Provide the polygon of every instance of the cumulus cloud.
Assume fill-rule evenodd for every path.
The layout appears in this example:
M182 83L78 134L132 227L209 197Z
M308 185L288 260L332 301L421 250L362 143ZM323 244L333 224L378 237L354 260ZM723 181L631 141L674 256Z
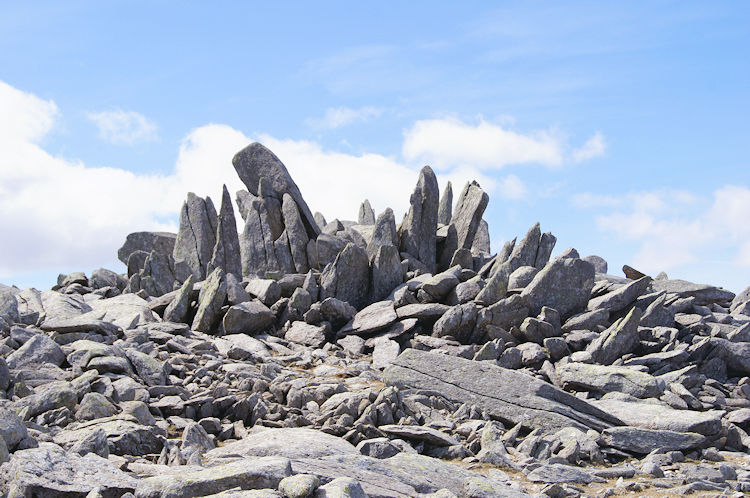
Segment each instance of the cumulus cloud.
M376 118L382 114L382 109L370 106L354 109L346 107L328 108L322 118L318 119L309 119L308 124L316 128L330 129L334 129L346 126L354 123L367 121L371 119Z
M471 165L484 169L498 169L511 164L538 163L550 166L560 166L563 161L563 148L559 139L551 131L543 131L525 135L482 120L476 125L468 124L454 118L419 120L411 128L405 131L402 152L405 158L427 162L439 168L444 168L459 165Z
M648 191L633 192L619 196L595 194L581 194L573 198L573 204L581 208L594 208L605 212L594 217L598 231L613 234L621 240L635 243L637 248L631 263L642 271L654 273L676 269L684 270L690 265L723 261L740 268L750 268L750 226L747 222L750 217L750 187L739 185L727 185L713 191L710 197L705 198L688 191L664 189Z
M407 160L427 162L440 169L469 165L482 170L500 169L510 165L531 164L539 164L554 168L571 162L578 163L603 155L606 148L604 136L598 131L579 148L571 150L564 137L553 129L522 133L509 129L513 122L504 117L503 123L493 123L480 119L477 124L468 123L452 117L438 119L420 120L404 132L403 155Z
M139 142L146 142L155 140L157 137L157 125L140 113L133 111L127 111L119 109L87 113L87 117L96 125L99 131L99 137L103 140L110 143L118 145L132 145Z
M512 174L504 177L501 180L497 190L499 194L502 198L513 200L519 200L524 198L528 194L528 189L522 180L517 176Z
M573 150L572 155L573 161L577 163L589 160L594 158L604 156L606 149L606 143L603 134L600 132L596 132L593 136L586 141L582 146Z
M287 166L313 211L321 211L327 218L356 219L360 202L367 196L377 213L391 206L399 219L407 209L409 197L417 179L418 169L379 154L349 155L325 149L315 142L281 139L268 135L248 136L227 125L209 124L190 131L181 142L173 171L160 175L138 174L122 169L107 167L93 167L71 158L52 155L41 145L41 139L54 127L59 111L55 104L0 82L0 194L0 232L4 235L0 248L0 279L9 284L23 274L91 269L100 266L123 269L116 259L116 251L128 233L143 230L176 231L179 211L188 190L219 201L222 184L226 183L231 193L243 187L231 163L233 155L252 141L260 141L276 153ZM441 189L449 179L459 186L476 177L487 189L494 186L493 181L472 168L458 168L439 175Z

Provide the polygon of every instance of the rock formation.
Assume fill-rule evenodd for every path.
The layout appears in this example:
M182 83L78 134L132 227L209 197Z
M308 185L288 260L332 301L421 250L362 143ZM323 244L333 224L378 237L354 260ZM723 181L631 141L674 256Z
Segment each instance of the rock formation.
M597 255L582 257L572 248L553 255L556 238L535 224L522 239L506 242L497 254L491 254L485 213L489 199L476 182L468 183L453 206L450 183L439 198L437 179L429 166L421 170L407 213L399 228L389 207L376 218L368 200L363 202L356 221L315 218L280 159L260 144L250 144L232 160L247 189L235 194L244 227L238 232L230 194L225 187L218 215L211 200L189 193L181 211L179 234L137 232L129 235L117 256L128 266L125 275L104 269L61 275L52 290L22 289L0 284L0 496L382 496L386 497L682 495L697 492L736 497L750 492L750 288L736 295L720 287L649 276L626 265L624 278L607 274L607 262Z

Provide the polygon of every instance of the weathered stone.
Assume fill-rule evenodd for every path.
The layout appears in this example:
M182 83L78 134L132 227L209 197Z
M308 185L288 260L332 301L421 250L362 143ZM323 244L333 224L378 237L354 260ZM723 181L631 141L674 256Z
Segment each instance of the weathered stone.
M534 267L539 270L543 269L548 263L557 239L552 233L548 232L541 235L538 249L535 260Z
M499 267L497 271L493 273L482 290L478 294L474 300L479 304L485 306L490 306L505 298L508 289L509 281L509 272L510 268L508 264L504 264Z
M590 255L581 259L590 263L594 266L596 273L606 274L608 270L608 266L606 261L601 257L597 255Z
M321 276L321 288L320 295L321 299L332 297L345 301L358 309L364 307L369 289L369 262L366 251L350 242L336 257L333 263L326 267Z
M452 185L450 181L448 181L439 200L438 217L438 224L447 225L451 223L452 215L453 198Z
M449 446L459 444L457 439L441 431L428 427L416 425L382 425L377 428L388 435L397 437L409 440L424 441L432 445L439 446Z
M674 409L663 403L642 402L638 400L632 400L606 399L595 400L590 403L620 419L627 425L656 430L666 430L678 432L691 432L709 436L715 435L721 430L722 424L721 419L725 412L718 410L701 411Z
M135 369L136 372L146 385L153 386L164 385L166 382L167 374L163 363L155 358L149 355L133 349L126 349L125 354Z
M11 369L15 369L26 368L35 365L48 363L59 367L65 360L66 356L58 344L42 333L34 335L29 339L18 349L12 353L7 358L7 366Z
M94 392L90 392L85 394L75 414L75 418L80 421L83 420L90 420L107 417L117 414L117 409L104 395Z
M523 266L518 268L512 273L508 279L508 289L523 289L530 283L531 283L540 270L536 268L527 266Z
M0 494L7 496L33 496L46 497L57 496L84 497L93 490L97 489L100 497L115 497L134 490L139 481L119 469L107 460L93 453L88 453L82 457L74 453L67 453L57 445L50 443L41 443L39 447L17 451L10 461L0 468Z
M614 291L590 300L587 307L588 310L607 309L611 314L625 309L634 303L639 296L645 293L652 281L651 278L646 276L632 282Z
M472 338L472 334L475 328L478 311L478 307L473 303L467 303L462 305L458 305L451 308L437 320L433 327L432 336L439 337L450 336L465 344L470 342Z
M544 267L524 289L521 294L529 304L532 316L538 314L544 306L557 310L561 316L566 317L585 310L594 282L594 269L592 265L579 259L558 258Z
M399 229L400 250L413 255L433 273L436 267L436 236L439 196L437 180L433 171L429 166L425 166L420 172L419 179L413 193L410 198L410 208Z
M431 278L422 285L420 291L426 293L429 301L441 301L460 281L458 277L461 270L461 266L455 266L443 272L439 273Z
M279 237L273 243L275 256L279 270L282 274L295 273L296 269L290 246L289 236L286 230L284 230ZM305 245L304 249L305 261L307 261L307 249Z
M181 210L180 217L180 226L174 246L173 255L175 261L184 261L198 280L206 277L206 268L211 258L216 241L216 233L218 218L215 208L209 198L203 199L190 192Z
M476 182L470 182L465 185L457 201L456 210L450 222L456 226L458 240L458 248L471 249L478 228L484 212L489 201L489 197Z
M159 498L163 497L178 498L186 498L211 495L235 488L244 489L256 489L277 488L281 481L292 474L289 459L274 457L262 457L260 458L249 458L205 469L195 470L172 475L167 475L151 477L139 481L135 494L136 498Z
M619 358L623 355L632 351L638 343L638 327L642 313L639 309L634 307L625 317L617 321L610 327L599 335L586 349L594 362L604 365L609 365Z
M380 301L372 304L359 311L354 317L350 328L344 329L348 332L355 333L360 335L372 333L387 327L397 320L397 315L392 301Z
M643 454L647 454L653 451L658 450L663 452L688 450L699 446L707 439L700 434L679 432L667 430L657 430L634 427L614 427L603 430L602 435L602 440L604 444L620 450Z
M565 321L562 327L562 332L570 332L576 330L595 330L599 326L608 326L610 313L606 308L593 311L580 313L571 317Z
M316 430L304 428L283 428L281 429L264 429L253 433L239 441L226 444L206 453L205 458L211 464L234 458L240 458L274 456L288 458L294 460L304 458L318 458L331 455L359 454L355 447L344 439Z
M291 195L285 193L283 197L282 210L284 221L289 240L289 244L295 268L297 273L306 273L309 269L306 249L309 238L303 222L297 205Z
M137 456L156 453L160 452L163 446L163 440L166 433L157 427L146 426L139 423L132 417L119 415L115 418L93 420L70 425L55 435L53 439L55 443L65 447L71 446L96 431L101 430L106 434L110 453L117 455L130 455Z
M438 319L447 311L451 308L450 306L438 303L415 303L397 308L396 312L399 319L404 319L415 318L420 320L433 321Z
M669 294L675 294L681 298L694 297L696 305L708 305L714 303L731 303L735 297L735 294L723 288L710 285L699 284L677 279L671 280L665 279L651 281L649 288L650 292L658 292L663 291Z
M284 337L288 341L289 341L314 347L320 347L326 342L325 327L312 325L306 323L302 321L294 321Z
M227 274L232 274L240 278L242 277L240 245L235 216L230 195L225 184L223 187L222 199L218 221L216 240L212 253L211 258L207 266L206 273L209 274L216 268L221 268Z
M163 315L164 321L168 321L182 323L186 323L188 318L188 314L190 307L190 301L193 290L194 276L191 274L188 278L182 285L170 303L166 308Z
M177 235L173 233L161 232L135 232L128 235L123 245L118 251L118 259L127 265L130 257L135 251L142 251L149 255L153 251L166 256L173 253Z
M399 344L395 341L384 338L376 340L372 355L372 367L375 369L382 369L390 365L398 356L401 350Z
M277 281L269 279L251 279L245 288L248 293L258 298L261 302L267 306L273 305L281 296L281 288Z
M619 420L584 401L546 383L523 373L488 364L445 355L408 349L382 374L387 385L395 386L401 389L420 389L436 392L447 399L457 403L468 403L476 405L493 418L512 424L522 422L526 425L550 430L571 426L585 431L590 428L597 430L620 424Z
M482 256L486 258L489 258L491 251L489 229L487 221L482 219L477 230L471 249L472 256Z
M27 437L27 429L22 419L15 413L11 410L0 406L0 438L3 439L9 451L13 451L19 443Z
M275 154L259 143L255 142L246 147L235 155L232 161L234 167L242 181L253 195L259 195L258 188L260 179L264 178L269 181L273 190L273 196L282 200L284 193L289 194L296 204L309 238L314 239L319 235L320 231L316 222L299 189L284 165Z
M568 482L588 484L596 482L603 482L606 480L577 467L558 463L544 464L531 471L527 476L528 480L532 482L557 483L564 483Z
M38 387L34 393L19 400L16 404L16 411L26 420L45 412L64 407L70 410L73 410L78 400L77 395L69 382L52 382Z
M622 392L638 398L658 397L662 392L655 377L648 374L628 367L596 365L572 362L557 366L556 371L561 387L566 390L583 391L590 391L603 393L614 392Z
M534 266L539 246L541 236L540 223L533 225L523 239L517 244L515 244L511 253L507 260L509 264L511 273L521 266Z
M374 258L380 246L398 245L398 238L393 211L388 207L384 212L378 216L372 236L367 246L367 252L370 259Z
M198 302L198 308L192 326L193 330L207 333L210 332L219 318L220 310L223 305L226 298L226 284L223 270L216 268L203 283L200 292Z
M368 199L365 199L360 206L359 210L358 219L358 224L363 225L371 225L375 224L375 215L373 210Z
M347 244L346 240L338 237L326 234L320 234L316 240L311 239L308 243L307 249L308 261L311 268L321 269L334 261L336 257L344 248Z
M258 300L252 300L230 307L223 319L223 323L224 329L227 334L238 334L242 333L252 335L260 333L272 327L275 321L276 317L270 309Z
M315 498L368 498L369 495L365 492L361 485L357 480L347 477L336 477L326 484L317 489L315 494Z
M370 296L371 300L380 300L384 299L399 285L403 282L403 269L398 251L396 247L392 245L383 245L378 248L372 260L372 268L371 291Z

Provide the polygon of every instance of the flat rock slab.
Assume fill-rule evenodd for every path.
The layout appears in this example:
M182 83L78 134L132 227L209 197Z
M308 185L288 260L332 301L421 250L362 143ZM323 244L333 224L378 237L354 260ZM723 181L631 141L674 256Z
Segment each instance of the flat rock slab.
M566 483L568 482L589 484L595 482L603 482L606 480L599 477L580 468L568 465L560 464L549 464L547 465L542 465L533 470L527 475L527 479L533 482L554 483Z
M333 455L352 454L359 454L355 446L343 439L320 431L303 428L280 428L276 429L268 429L253 433L242 440L219 447L206 453L205 457L208 462L222 460L226 460L250 457L271 456L278 456L291 459L314 458Z
M603 431L602 440L606 445L621 450L641 454L647 454L655 450L672 451L677 450L681 451L699 447L707 438L699 434L687 432L678 432L667 430L655 430L636 427L613 427Z
M366 334L380 330L390 325L397 320L397 315L394 306L393 301L381 301L372 304L359 311L354 317L350 327L345 329L345 333Z
M382 425L377 428L389 436L413 440L424 441L435 446L448 446L460 444L455 438L445 433L429 427L414 425L409 426L403 425Z
M0 466L0 496L37 496L41 497L54 496L84 497L95 488L99 488L100 496L107 497L120 496L135 489L138 481L119 469L107 460L93 453L89 453L82 457L67 453L57 445L43 442L36 448L16 451L10 461Z
M631 426L657 430L669 430L679 432L692 432L709 436L718 433L721 427L721 419L725 412L718 410L713 410L702 412L690 410L678 410L660 403L635 402L612 399L603 399L590 402L594 406L611 414Z
M396 309L398 319L414 318L419 319L436 320L440 318L447 310L451 308L450 306L438 303L420 303L416 304L409 304Z
M135 495L139 498L189 498L197 496L205 496L236 488L245 489L256 489L277 488L282 479L291 475L291 467L288 459L275 457L263 457L261 458L249 458L219 466L173 475L162 475L144 479L139 482Z
M318 475L324 483L338 477L349 477L358 481L369 496L392 497L409 497L420 496L420 493L433 493L441 489L448 489L457 496L524 496L524 494L516 491L484 475L449 462L416 454L400 453L392 457L384 459L378 459L362 455L343 455L293 461L292 466L293 472ZM479 495L469 494L464 491L470 484L487 490L487 494Z
M406 349L383 374L384 383L404 389L416 389L437 392L452 402L474 404L487 412L490 416L511 424L521 423L530 427L553 431L572 426L582 430L593 429L598 431L617 425L624 425L619 419L564 391L526 374L486 363L411 349Z
M603 393L612 392L623 392L638 398L657 397L662 393L655 377L632 368L620 366L608 366L570 362L555 368L560 383L565 390L586 391L591 391Z

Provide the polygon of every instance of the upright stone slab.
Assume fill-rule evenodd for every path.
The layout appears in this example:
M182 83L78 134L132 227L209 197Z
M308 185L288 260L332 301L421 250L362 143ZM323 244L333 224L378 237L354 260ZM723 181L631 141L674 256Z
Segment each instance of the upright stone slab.
M222 200L218 222L216 241L211 259L207 268L208 273L212 272L215 268L221 268L225 273L232 274L241 278L242 274L240 248L239 238L231 199L225 184L223 188Z
M473 181L466 184L459 197L456 209L451 221L456 227L458 238L458 248L471 249L474 239L484 212L489 201L489 197L487 193L483 191L477 182Z
M360 206L359 210L358 219L358 224L363 225L373 225L375 222L375 215L373 210L368 199L365 199Z
M240 244L242 264L242 273L243 277L260 276L265 276L267 271L277 271L279 267L272 233L267 221L267 213L266 206L261 198L253 196L246 204L246 214L245 225L240 240Z
M491 252L489 229L487 221L482 219L475 235L471 248L471 252L473 256L486 255L488 258Z
M174 248L173 255L175 261L184 261L198 280L204 279L206 275L206 268L211 258L216 241L217 215L210 198L203 199L190 192L181 210L180 217L180 225Z
M521 266L534 266L538 251L541 235L540 224L537 222L527 233L520 242L516 244L508 260L511 267L511 273Z
M331 297L347 302L359 310L366 305L369 288L369 262L366 251L350 242L336 257L334 261L325 268L321 276L321 285L320 296L321 300Z
M410 200L410 208L399 230L400 246L400 251L408 253L414 256L427 267L433 274L436 269L436 236L439 195L437 180L433 171L428 165L421 170L417 184Z
M306 247L309 239L299 212L298 207L291 195L285 193L283 197L282 208L283 219L289 241L289 245L295 268L297 273L306 273L309 269L307 258Z
M536 257L535 260L534 267L540 270L548 263L557 240L555 236L550 231L541 235Z
M199 295L198 304L198 309L194 318L192 326L193 330L206 333L210 332L219 319L221 308L226 298L226 284L224 272L220 268L216 268L204 282Z
M413 389L434 392L459 405L465 403L479 407L491 417L511 425L520 423L532 428L540 428L546 431L555 431L568 427L574 427L584 431L591 429L598 431L622 424L620 420L582 400L528 374L506 369L487 362L478 362L448 355L444 355L407 348L384 373L382 378L386 384L401 389Z
M403 282L403 270L399 253L396 247L392 245L384 245L379 247L372 261L371 301L379 301L385 299L393 290L397 286Z
M277 198L281 199L284 193L288 193L293 198L299 209L301 218L309 238L315 238L321 232L298 187L283 164L274 153L259 143L254 142L236 154L233 159L233 165L240 178L253 195L258 195L258 186L261 178L265 178L270 181Z
M395 218L393 212L389 207L384 212L379 215L375 223L375 227L372 238L367 246L367 253L371 260L377 253L379 247L386 245L398 246L398 236L395 223Z
M438 217L438 224L448 225L451 221L452 215L453 195L451 182L448 181L439 202Z

